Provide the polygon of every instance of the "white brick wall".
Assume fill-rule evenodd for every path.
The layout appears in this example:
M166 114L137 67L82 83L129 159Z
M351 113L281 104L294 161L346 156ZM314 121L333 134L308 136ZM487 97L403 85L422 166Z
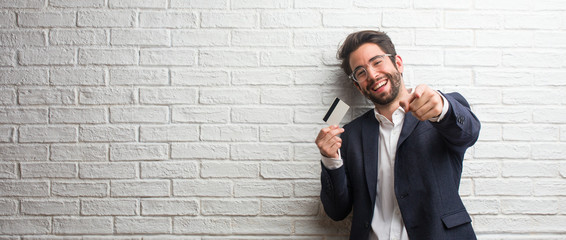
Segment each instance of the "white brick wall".
M549 0L396 0L265 0L1 0L0 5L0 239L187 239L194 240L265 239L334 240L347 238L349 221L333 222L326 217L318 199L320 166L314 137L323 125L321 118L336 95L354 107L345 120L352 120L369 106L343 75L335 58L336 49L348 33L362 29L380 29L390 33L406 65L405 80L412 86L423 82L445 92L458 91L468 99L483 125L480 140L467 154L460 190L480 240L501 240L565 239L566 231L566 15L566 1Z

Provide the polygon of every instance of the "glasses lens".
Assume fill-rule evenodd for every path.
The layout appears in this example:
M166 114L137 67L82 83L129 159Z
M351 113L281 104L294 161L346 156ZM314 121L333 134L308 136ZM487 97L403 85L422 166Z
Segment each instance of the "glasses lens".
M363 68L358 68L353 74L354 80L356 80L358 82L362 82L366 80L367 78L367 73L365 69Z

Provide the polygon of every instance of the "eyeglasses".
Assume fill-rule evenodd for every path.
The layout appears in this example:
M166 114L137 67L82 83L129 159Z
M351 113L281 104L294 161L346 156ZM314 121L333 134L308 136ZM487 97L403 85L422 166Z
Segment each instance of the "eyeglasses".
M361 66L357 68L349 75L349 78L356 82L356 83L360 83L368 80L369 75L368 70L364 67ZM384 54L382 55L378 55L370 59L370 62L369 67L370 67L375 70L381 67L382 63L384 57L390 57L394 55L392 54Z

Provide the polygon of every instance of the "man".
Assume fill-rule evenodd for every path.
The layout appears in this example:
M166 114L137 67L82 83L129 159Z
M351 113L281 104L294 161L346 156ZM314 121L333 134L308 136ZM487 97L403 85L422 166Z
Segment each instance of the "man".
M361 31L349 35L339 50L338 56L342 61L342 68L359 91L374 103L374 108L341 128L334 126L321 129L315 141L322 155L321 200L328 216L336 221L344 219L353 210L350 239L361 240L371 239L388 240L392 239L405 240L436 240L477 239L470 223L471 219L462 202L458 192L465 150L476 142L480 128L480 122L471 111L465 99L459 93L443 94L425 85L419 85L413 90L406 89L402 75L404 68L402 58L397 55L393 43L385 33L374 31Z

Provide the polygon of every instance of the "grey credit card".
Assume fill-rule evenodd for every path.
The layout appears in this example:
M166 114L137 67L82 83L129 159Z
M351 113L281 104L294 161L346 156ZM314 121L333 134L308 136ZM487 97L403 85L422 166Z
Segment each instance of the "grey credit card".
M323 119L328 125L338 125L342 120L346 113L350 107L344 102L338 98L336 98L326 114Z

